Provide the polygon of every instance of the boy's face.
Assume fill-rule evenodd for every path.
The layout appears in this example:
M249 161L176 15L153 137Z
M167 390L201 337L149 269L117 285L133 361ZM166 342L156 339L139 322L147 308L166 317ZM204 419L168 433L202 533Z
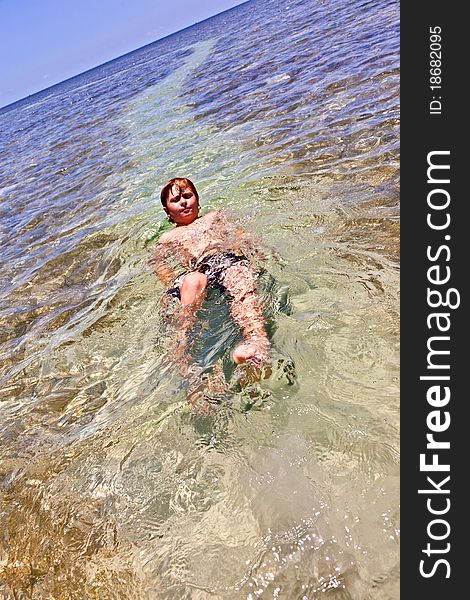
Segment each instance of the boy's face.
M181 187L174 185L170 190L167 198L166 207L166 211L169 217L178 225L187 225L193 222L198 217L199 207L198 201L192 190L188 187Z

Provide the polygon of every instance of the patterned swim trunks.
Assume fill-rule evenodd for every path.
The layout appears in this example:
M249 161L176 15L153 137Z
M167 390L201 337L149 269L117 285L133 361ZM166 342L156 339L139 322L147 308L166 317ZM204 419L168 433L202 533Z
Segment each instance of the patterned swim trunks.
M208 286L223 290L223 276L227 269L238 263L250 264L248 259L244 256L228 252L222 252L202 257L196 261L192 269L181 274L174 280L172 286L166 293L176 298L180 299L180 287L183 277L189 272L199 272L205 274L208 281Z

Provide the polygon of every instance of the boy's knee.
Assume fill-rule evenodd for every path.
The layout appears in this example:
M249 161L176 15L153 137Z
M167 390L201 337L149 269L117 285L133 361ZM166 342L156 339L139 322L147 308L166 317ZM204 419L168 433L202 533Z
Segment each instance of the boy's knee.
M187 288L192 290L201 291L205 289L207 285L207 277L203 273L197 272L191 272L186 274L183 280L182 285Z

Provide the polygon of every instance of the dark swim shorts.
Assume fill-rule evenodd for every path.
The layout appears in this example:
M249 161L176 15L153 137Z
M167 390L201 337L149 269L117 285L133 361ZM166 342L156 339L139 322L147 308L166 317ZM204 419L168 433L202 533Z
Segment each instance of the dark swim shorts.
M229 268L234 265L242 262L246 264L250 264L248 260L245 256L227 252L223 252L215 254L209 255L202 257L196 261L193 269L189 270L205 274L208 280L208 286L224 290L223 281L223 273ZM166 293L176 298L180 299L180 285L183 278L188 272L188 271L179 275L174 281L172 286Z

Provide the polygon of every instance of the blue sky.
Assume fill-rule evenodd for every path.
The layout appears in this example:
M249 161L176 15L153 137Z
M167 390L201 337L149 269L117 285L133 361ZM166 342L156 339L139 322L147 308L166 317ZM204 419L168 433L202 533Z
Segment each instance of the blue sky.
M72 2L68 0L0 0L0 107L4 106L103 63L223 11L241 3L245 0L80 0Z

